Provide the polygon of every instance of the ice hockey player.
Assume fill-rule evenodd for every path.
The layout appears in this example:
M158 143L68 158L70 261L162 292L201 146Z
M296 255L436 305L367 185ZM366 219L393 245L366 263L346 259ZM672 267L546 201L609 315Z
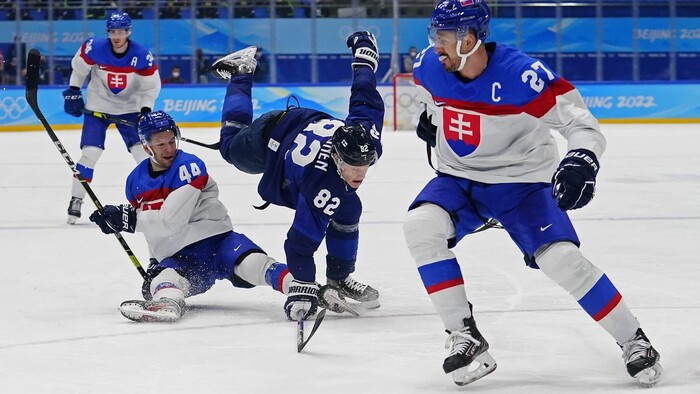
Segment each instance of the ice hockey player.
M94 211L89 219L97 224L105 234L126 231L143 233L155 262L149 268L142 289L145 300L126 301L119 307L124 316L134 321L176 321L185 311L185 297L207 292L217 280L228 280L236 287L248 288L258 285L267 285L286 295L292 278L285 264L277 262L246 236L234 231L226 209L218 197L218 185L209 174L203 161L193 155L178 149L180 131L173 119L163 111L156 111L145 115L139 120L138 130L144 149L150 158L140 163L127 178L126 194L129 204L105 206L103 211Z
M403 226L406 241L426 290L448 333L449 354L442 367L460 385L468 384L494 371L496 363L489 353L489 344L477 327L465 289L463 275L451 247L492 219L499 221L522 252L529 267L537 268L572 295L586 313L614 338L621 348L628 373L645 385L652 385L660 379L662 371L659 354L651 345L636 319L609 278L582 255L579 249L579 240L566 211L583 207L593 198L596 178L606 143L596 120L586 107L577 89L542 62L512 48L485 40L489 34L490 11L483 0L443 0L434 8L429 27L430 46L417 57L413 74L421 100L428 106L417 129L418 136L435 146L438 161L437 176L428 183L411 204ZM549 129L555 129L568 140L568 152L559 163L557 146Z
M217 60L212 67L214 75L229 81L223 108L220 151L224 159L246 173L263 174L258 186L259 195L268 203L290 208L296 211L284 245L288 267L294 279L285 307L287 315L292 320L302 310L309 319L317 310L319 285L316 281L314 254L325 236L327 284L346 300L367 308L379 308L379 292L371 286L361 283L351 276L355 269L359 235L359 223L362 205L356 190L362 183L370 166L374 164L382 152L380 139L384 114L384 104L377 90L375 73L378 65L377 45L374 36L367 32L356 32L346 41L354 55L352 66L353 77L348 117L340 120L318 110L288 106L286 110L265 113L254 121L251 97L252 78L256 65L254 57L256 47L249 47ZM339 304L322 305L339 313Z
M137 163L147 158L141 146L135 125L139 116L151 111L161 88L160 76L153 56L147 49L130 39L132 23L128 13L115 11L108 18L106 24L108 38L90 38L83 43L72 60L72 71L69 83L70 87L63 91L64 105L65 112L76 117L80 117L84 108L130 122L135 126L115 124L125 144ZM106 131L111 122L85 113L80 144L83 153L77 163L78 170L88 182L92 181L96 164L105 148ZM68 224L74 224L80 216L85 191L78 180L73 178L71 198L68 208ZM89 80L86 91L86 101L84 101L81 89L89 75Z

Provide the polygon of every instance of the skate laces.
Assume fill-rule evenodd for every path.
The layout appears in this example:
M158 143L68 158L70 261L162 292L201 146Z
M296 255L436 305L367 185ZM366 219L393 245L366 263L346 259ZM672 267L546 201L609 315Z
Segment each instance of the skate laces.
M231 79L232 75L233 74L229 71L222 69L216 69L217 73L224 79Z
M624 343L622 347L623 352L622 357L628 364L633 361L645 357L647 353L647 351L651 346L650 342L641 337L635 336L636 337Z
M471 328L467 327L463 330L456 330L452 331L446 330L449 335L445 343L445 349L450 349L450 355L461 354L459 353L465 354L471 342L477 345L481 345L481 342L476 339L471 335L470 329Z
M347 278L342 281L342 282L344 286L352 291L362 294L368 286L368 285L363 284L353 279L352 277L348 276Z

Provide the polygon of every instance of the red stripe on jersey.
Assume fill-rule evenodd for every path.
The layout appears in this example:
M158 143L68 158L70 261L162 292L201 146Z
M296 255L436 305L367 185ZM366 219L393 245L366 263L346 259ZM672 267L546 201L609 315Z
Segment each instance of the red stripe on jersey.
M548 84L546 89L529 102L522 105L496 105L479 102L474 102L464 101L448 98L433 97L435 101L440 101L452 107L477 112L486 115L510 115L526 113L538 118L542 117L556 105L556 97L575 89L576 88L563 78L561 78L556 81ZM419 86L418 81L414 79Z
M206 185L208 181L208 174L204 174L206 175L201 175L196 178L191 182L189 184L194 187L200 190L202 190Z
M149 76L154 74L158 69L156 65L154 63L152 66L145 69L140 70L136 71L137 74L143 76Z
M166 188L150 190L135 196L136 200L129 202L134 206L143 210L160 210L161 207L165 199L170 194L171 190Z
M101 71L102 70L107 71L107 72L120 73L133 73L138 71L133 67L129 66L124 67L120 67L102 64L99 65Z
M610 302L597 313L592 317L595 321L599 321L605 317L618 305L622 298L621 293L617 292L614 297L610 301Z
M89 65L91 66L96 64L95 62L86 55L85 50L86 45L85 42L81 48L80 55L84 62Z
M430 294L452 287L465 284L462 277L457 278L442 282L426 287L427 293Z

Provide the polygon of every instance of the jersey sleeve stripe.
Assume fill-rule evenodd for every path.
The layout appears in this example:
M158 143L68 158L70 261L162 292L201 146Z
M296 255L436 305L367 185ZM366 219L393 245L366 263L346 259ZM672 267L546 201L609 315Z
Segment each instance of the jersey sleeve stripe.
M501 115L514 115L522 113L526 113L540 119L553 108L556 106L556 101L557 97L575 89L570 83L563 78L559 79L547 85L546 89L529 102L522 105L514 105L510 104L502 105L496 105L480 102L470 102L446 98L434 97L435 101L443 102L452 107L477 112L486 115L500 116Z
M135 72L139 75L144 76L149 76L154 74L158 69L156 64L154 63L152 66L144 69L138 70Z
M200 190L201 190L205 187L208 182L209 178L208 174L204 174L197 177L189 183L192 186Z
M83 45L80 52L80 56L86 64L92 66L96 64L96 62L89 58L85 52L85 50L86 44L83 44Z

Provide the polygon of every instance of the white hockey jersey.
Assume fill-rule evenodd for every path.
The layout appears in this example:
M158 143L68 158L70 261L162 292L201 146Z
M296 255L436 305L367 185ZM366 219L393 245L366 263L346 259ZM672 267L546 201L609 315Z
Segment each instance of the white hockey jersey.
M154 174L149 173L149 159L142 161L127 178L125 190L127 199L137 210L137 218L136 231L144 233L151 256L159 261L172 255L186 246L204 239L233 230L232 224L226 208L218 198L219 192L216 182L209 176L206 166L198 157L179 150L171 166L164 173Z
M566 80L552 71L542 62L528 56L519 50L495 43L487 43L486 48L491 53L488 65L482 74L474 80L466 81L444 70L432 47L427 48L416 58L413 73L420 100L425 103L432 122L438 128L436 150L439 172L486 183L550 182L559 162L559 153L551 129L557 130L567 139L569 149L584 148L594 152L599 159L605 150L605 140L599 129L598 123L585 105L579 92Z
M139 112L142 107L154 108L155 101L160 92L161 84L159 72L153 56L149 51L133 41L129 40L127 51L122 55L116 55L112 50L110 41L106 38L90 38L84 42L72 60L72 70L69 85L82 88L89 74L89 80L86 92L86 109L116 115Z

